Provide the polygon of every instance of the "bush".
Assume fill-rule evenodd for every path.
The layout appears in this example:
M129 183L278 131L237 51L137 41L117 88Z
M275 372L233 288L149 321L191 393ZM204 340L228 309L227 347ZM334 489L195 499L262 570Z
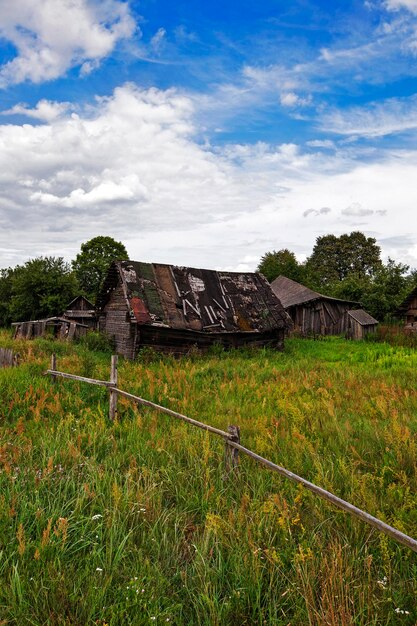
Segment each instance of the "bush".
M80 338L79 341L80 344L90 350L99 352L112 353L114 352L114 343L111 338L107 335L103 333L96 331L89 331L85 336Z

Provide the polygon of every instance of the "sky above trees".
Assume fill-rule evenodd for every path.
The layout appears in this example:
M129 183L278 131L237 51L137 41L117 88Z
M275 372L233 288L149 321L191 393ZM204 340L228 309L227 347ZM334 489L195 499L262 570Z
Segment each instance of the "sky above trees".
M359 230L376 239L385 256L417 267L417 147L417 0L337 0L333 2L304 0L224 1L149 0L125 2L117 0L20 0L0 4L0 268L40 255L61 255L72 259L81 242L97 235L109 235L123 241L133 259L223 269L254 269L265 251L289 247L303 261L319 235Z

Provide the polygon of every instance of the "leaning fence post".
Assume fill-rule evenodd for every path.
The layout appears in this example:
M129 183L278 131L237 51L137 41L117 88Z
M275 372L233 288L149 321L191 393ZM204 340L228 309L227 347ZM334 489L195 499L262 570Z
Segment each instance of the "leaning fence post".
M56 368L56 355L54 352L51 356L51 370L53 371L57 371ZM56 376L52 374L52 382L53 384L56 383Z
M110 420L114 421L117 415L117 392L110 389L109 394L109 416ZM118 372L117 368L118 362L118 355L111 355L111 363L110 382L112 386L117 387L118 379Z
M238 466L238 450L234 448L229 445L229 440L240 444L240 429L238 426L228 425L228 437L225 441L225 477L227 478L231 472L236 471Z

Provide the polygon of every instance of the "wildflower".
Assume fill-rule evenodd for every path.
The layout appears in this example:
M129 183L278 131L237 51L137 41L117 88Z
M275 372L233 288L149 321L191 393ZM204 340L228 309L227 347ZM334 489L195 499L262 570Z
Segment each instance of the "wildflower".
M384 576L381 580L377 580L377 584L382 588L387 588L387 584L388 580L386 576Z
M96 570L98 572L102 572L103 570L103 568L97 567Z
M398 606L395 610L395 613L399 614L403 614L408 615L410 614L409 611L401 609Z
M97 514L93 515L91 519L94 521L99 519L103 517L103 515L101 514Z
M151 619L153 621L157 620L156 619L156 617L155 616L151 616L150 620Z

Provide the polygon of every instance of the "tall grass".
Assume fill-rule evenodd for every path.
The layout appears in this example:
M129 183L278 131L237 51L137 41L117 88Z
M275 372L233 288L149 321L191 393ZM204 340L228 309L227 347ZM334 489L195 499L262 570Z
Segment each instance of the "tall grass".
M44 374L54 350L58 355L58 369L106 379L109 374L110 354L90 351L88 347L39 340L12 344L21 354L20 367L0 370L2 396L0 439L0 624L61 626L166 624L211 626L284 625L416 624L417 555L293 484L242 457L236 479L224 481L223 442L173 419L119 398L119 419L109 424L107 393L104 389L61 379L55 386ZM410 348L330 339L325 341L289 340L284 354L268 350L225 352L179 359L145 354L142 361L119 363L119 387L216 426L240 425L243 444L381 518L417 538L417 378L417 353ZM0 344L12 346L5 333Z

